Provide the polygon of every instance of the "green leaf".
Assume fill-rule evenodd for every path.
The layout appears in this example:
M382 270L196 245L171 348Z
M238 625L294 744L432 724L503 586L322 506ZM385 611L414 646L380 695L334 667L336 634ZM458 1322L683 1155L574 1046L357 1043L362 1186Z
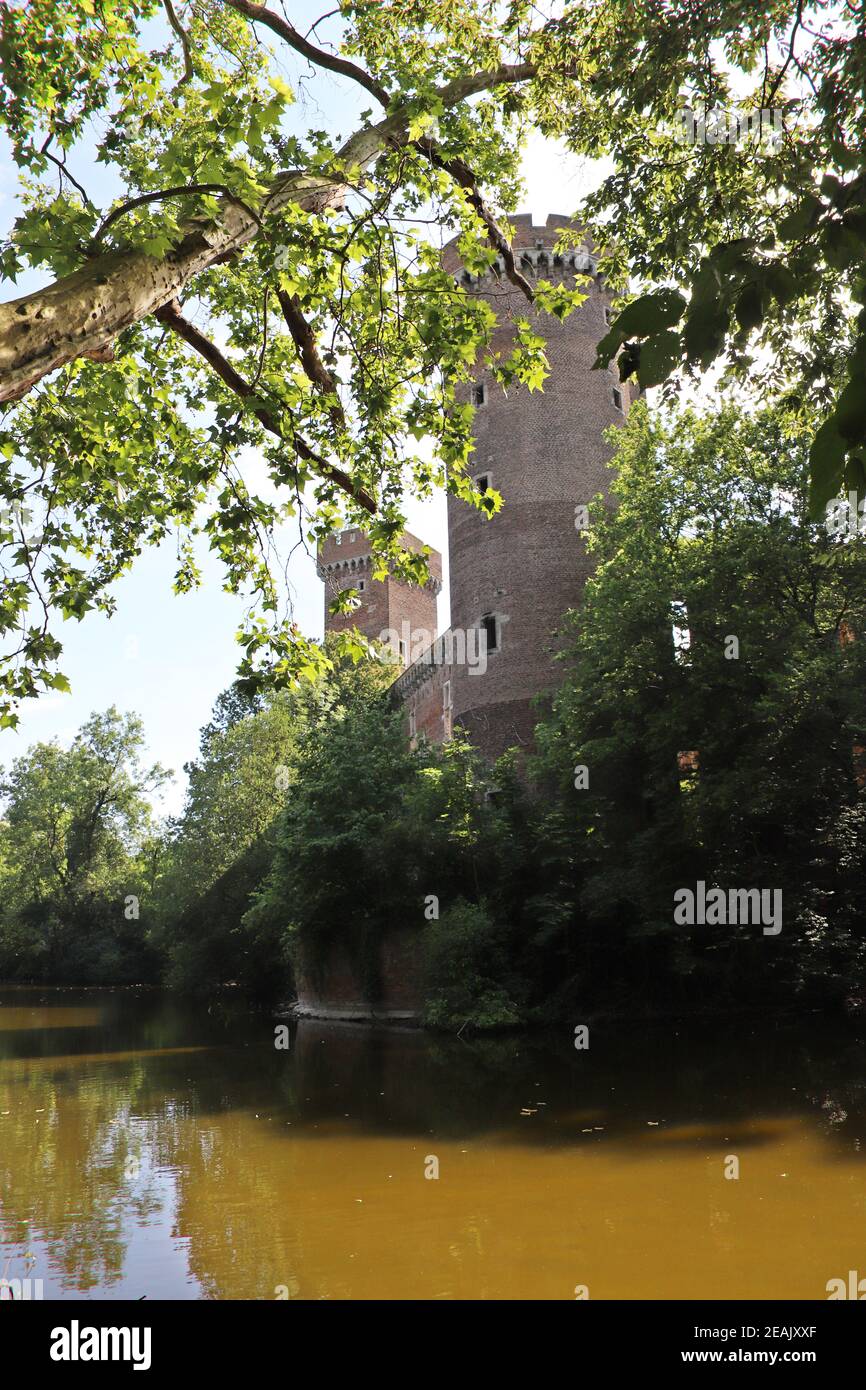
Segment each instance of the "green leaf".
M285 104L292 104L295 100L295 95L293 89L279 76L271 75L268 80L270 85Z
M607 335L597 345L596 367L605 367L620 345L629 337L645 337L678 323L686 309L686 301L676 290L664 289L641 297L629 304L618 316Z
M740 329L746 332L751 331L761 323L764 315L761 291L758 285L752 282L743 289L738 297L735 305L734 314Z
M846 451L846 443L837 430L834 417L830 416L819 429L813 441L810 451L810 474L809 509L812 520L819 521L824 519L827 505L837 496L842 486Z
M825 221L822 228L821 245L828 264L837 270L846 271L864 260L864 250L860 237L839 221Z
M848 383L842 392L836 405L834 414L835 426L840 436L850 445L866 442L866 380L854 379Z
M697 359L705 369L709 366L722 349L728 325L728 314L719 300L700 302L690 309L684 331L684 341L687 357L691 360Z
M682 350L681 334L673 330L667 330L662 333L654 336L642 344L640 350L640 358L637 376L641 390L660 384L673 372L680 358Z
M810 193L806 195L794 210L786 214L778 224L778 236L785 242L799 241L805 238L817 223L819 217L823 209L823 205L819 199Z
M641 344L631 343L626 345L625 350L619 355L618 362L619 378L622 383L627 380L638 371L641 355Z
M680 293L673 290L666 289L642 296L627 306L619 316L615 326L627 336L647 336L663 328L669 327L679 322L686 308L686 301Z

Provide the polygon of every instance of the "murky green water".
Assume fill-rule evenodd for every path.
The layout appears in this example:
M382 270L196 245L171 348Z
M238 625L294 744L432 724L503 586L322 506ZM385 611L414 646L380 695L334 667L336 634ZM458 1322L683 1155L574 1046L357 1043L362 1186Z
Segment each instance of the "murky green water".
M0 990L0 1275L41 1279L45 1298L571 1298L582 1284L593 1298L826 1298L826 1282L855 1268L866 1278L866 1034L852 1024L831 1024L812 1014L789 1024L714 1023L702 1027L594 1025L588 1051L575 1051L569 1034L480 1042L306 1022L296 1027L288 1052L274 1049L274 1020L222 1005L206 1012L156 994ZM731 1155L739 1160L739 1179L725 1178Z

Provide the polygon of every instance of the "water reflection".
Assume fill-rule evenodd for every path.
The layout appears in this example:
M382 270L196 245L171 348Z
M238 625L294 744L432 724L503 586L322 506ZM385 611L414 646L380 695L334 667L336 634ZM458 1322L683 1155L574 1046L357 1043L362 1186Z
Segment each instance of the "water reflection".
M480 1042L303 1021L294 1031L289 1052L274 1048L274 1020L227 1004L205 1013L169 998L130 991L0 991L0 1253L19 1261L32 1249L47 1296L310 1298L570 1298L576 1285L587 1284L592 1298L824 1298L827 1280L866 1266L864 1251L866 1088L863 1038L852 1024L822 1020L642 1027L596 1023L589 1051L575 1051L569 1038L516 1037ZM723 1178L728 1155L740 1157L739 1181ZM425 1160L438 1158L439 1180L425 1180Z

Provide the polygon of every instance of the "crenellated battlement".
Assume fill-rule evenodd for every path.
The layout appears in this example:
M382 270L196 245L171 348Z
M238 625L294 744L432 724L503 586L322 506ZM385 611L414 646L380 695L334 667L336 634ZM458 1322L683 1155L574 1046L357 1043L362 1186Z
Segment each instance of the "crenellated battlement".
M442 556L432 549L427 558L429 577L424 585L409 584L392 573L381 579L375 577L376 568L368 536L364 530L356 526L346 528L325 538L318 549L317 572L325 587L325 630L342 631L355 627L373 641L386 641L384 634L401 627L404 620L433 634L437 628L437 598L442 586ZM343 590L354 587L358 592L358 605L352 612L334 614L329 611L330 602ZM404 549L419 552L426 548L421 540L405 531L400 539ZM408 663L410 653L401 650L404 662Z
M373 556L371 551L349 557L347 556L325 561L320 553L317 563L317 576L326 583L339 588L350 586L353 576L372 578L373 568ZM441 592L442 586L441 574L431 572L430 577L422 587L437 595Z
M585 249L577 248L560 253L553 250L551 246L541 244L519 250L515 249L515 264L524 275L543 278L558 275L589 275L599 280L598 258ZM489 270L478 276L464 270L455 275L456 280L467 288L478 289L497 281L507 284L505 261L498 255Z

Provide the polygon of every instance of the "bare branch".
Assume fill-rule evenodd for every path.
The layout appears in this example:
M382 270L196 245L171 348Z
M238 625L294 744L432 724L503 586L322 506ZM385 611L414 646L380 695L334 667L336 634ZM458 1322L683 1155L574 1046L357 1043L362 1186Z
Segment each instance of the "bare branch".
M178 37L182 46L184 61L184 75L176 85L181 86L193 79L194 74L193 69L191 51L189 39L176 14L171 0L163 0L163 5L170 24Z
M226 4L254 22L260 23L269 28L314 65L330 70L355 81L376 98L383 107L387 108L390 101L389 93L361 67L350 61L329 53L312 44L286 19L253 0L223 0Z
M803 21L803 0L798 0L794 22L789 41L788 55L775 80L769 93L762 96L761 107L770 106L786 74L788 67L793 60L796 66L795 47L797 32ZM763 89L766 90L766 76Z
M86 206L95 207L84 188L69 171L64 160L60 159L50 152L48 148L53 136L49 135L40 149L40 153L56 165L61 174L61 179L65 177L80 194Z
M255 395L254 387L241 375L221 352L217 346L184 317L176 300L158 310L156 317L203 357L228 387L243 400ZM291 438L287 439L278 417L264 406L257 406L253 412L265 429L278 438L290 444L305 461L312 464L321 475L338 486L360 505L374 515L377 509L376 502L364 489L357 486L345 471L325 460L292 430Z

